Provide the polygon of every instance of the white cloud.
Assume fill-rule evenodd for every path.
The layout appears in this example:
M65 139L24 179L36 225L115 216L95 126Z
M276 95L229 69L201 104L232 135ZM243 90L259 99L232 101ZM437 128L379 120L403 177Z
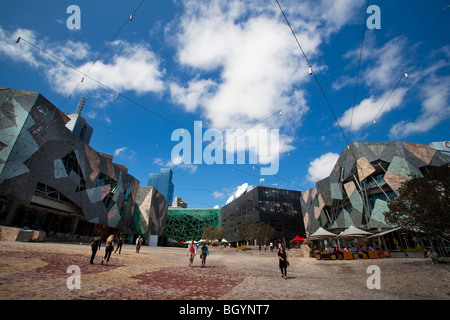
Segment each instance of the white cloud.
M155 164L156 164L161 167L170 168L178 168L184 171L188 171L189 175L194 173L198 170L198 166L197 165L189 164L183 164L182 161L182 157L177 157L174 159L172 159L166 162L162 161L164 160L160 158L155 158L153 162Z
M421 95L423 100L420 115L413 121L404 120L397 123L390 129L389 136L393 139L399 139L413 134L427 132L435 126L443 121L449 119L450 109L450 76L444 77L434 77L427 81L421 90Z
M366 55L371 57L374 59L374 63L370 64L363 74L363 78L366 84L370 87L385 89L392 89L402 72L407 70L400 70L407 65L407 39L402 37L397 37L388 42L380 48L366 48L367 52Z
M0 52L3 57L8 57L14 61L21 63L25 62L34 67L39 67L41 58L36 55L35 49L23 42L16 43L19 36L31 42L36 42L36 37L33 31L25 29L20 28L13 32L3 29L0 25Z
M84 73L91 69L80 85L79 90L95 91L100 89L105 90L105 86L119 92L129 91L133 91L139 94L151 92L162 92L165 88L163 80L164 70L160 70L158 57L150 50L148 45L142 43L132 44L125 41L116 41L110 44L110 50L114 52L108 62L100 60L91 68L93 61L88 61L74 67ZM76 84L82 80L83 75L75 71L60 64L49 69L47 75L49 81L57 92L67 95L71 93Z
M146 43L130 43L126 41L118 40L111 43L108 50L94 66L90 69L98 54L92 51L87 43L69 40L64 43L51 43L31 30L21 29L11 32L0 27L0 54L17 62L25 62L34 68L40 69L55 91L66 96L70 94L77 84L80 84L77 90L90 92L107 91L100 83L118 92L132 91L138 94L153 92L159 93L166 89L163 79L165 71L160 65L160 60ZM54 56L84 73L89 72L82 82L83 75L57 61L48 55L44 54L23 40L18 43L15 42L19 36L40 47ZM98 83L88 78L90 77L98 81Z
M365 129L376 117L376 121L379 121L383 115L388 113L394 109L401 107L404 98L408 90L404 88L399 88L389 97L391 90L384 92L383 95L376 97L372 96L363 100L353 108L353 113L351 108L346 110L342 117L338 119L341 126L347 128L351 127L352 131L357 131L361 129Z
M339 157L339 154L329 152L329 153L324 154L318 158L317 158L310 162L310 167L309 165L307 179L311 182L316 182L329 176Z
M184 83L180 81L171 84L170 89L173 101L181 105L188 112L200 112L207 122L208 127L221 130L236 128L246 130L283 108L283 117L272 117L257 128L280 128L280 152L292 151L293 132L309 109L305 97L306 93L303 87L310 79L307 66L292 35L277 6L273 1L199 1L185 0L185 10L177 27L173 26L166 30L166 34L172 34L173 41L177 46L177 58L181 66L196 75ZM285 10L290 18L303 49L311 59L320 54L319 46L329 34L336 32L353 18L353 13L361 6L347 0L300 3L287 2ZM317 65L314 70L320 70L326 67ZM318 19L312 17L319 12Z
M215 191L212 193L213 197L217 199L218 198L222 198L226 195L224 193L216 191Z
M127 147L124 146L124 147L119 148L114 151L114 156L118 156L123 152L128 149L127 148Z

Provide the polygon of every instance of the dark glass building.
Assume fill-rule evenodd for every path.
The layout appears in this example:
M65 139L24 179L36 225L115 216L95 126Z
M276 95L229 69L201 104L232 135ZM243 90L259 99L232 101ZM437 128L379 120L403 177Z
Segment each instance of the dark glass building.
M221 226L225 226L225 237L228 241L233 242L240 241L239 230L242 224L248 219L254 219L255 222L263 222L270 225L276 229L276 238L284 238L288 241L296 236L305 237L305 230L300 200L301 192L299 191L280 189L263 186L256 186L233 201L221 208Z
M161 194L163 194L166 200L171 205L173 200L174 184L172 182L173 174L172 170L167 168L162 168L159 173L150 173L148 181L148 186L152 186L156 188Z

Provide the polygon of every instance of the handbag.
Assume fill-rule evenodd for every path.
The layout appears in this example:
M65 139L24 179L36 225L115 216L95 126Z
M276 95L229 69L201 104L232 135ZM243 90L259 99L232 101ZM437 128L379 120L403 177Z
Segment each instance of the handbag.
M290 265L289 261L287 259L286 261L286 266L289 267Z

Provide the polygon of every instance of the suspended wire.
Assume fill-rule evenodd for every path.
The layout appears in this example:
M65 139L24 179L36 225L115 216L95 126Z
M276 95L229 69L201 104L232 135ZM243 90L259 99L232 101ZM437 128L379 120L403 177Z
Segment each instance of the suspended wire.
M367 1L364 20L363 25L363 30L361 43L360 48L359 59L357 71L356 81L354 94L352 106L351 111L351 117L349 129L349 140L350 140L352 124L354 108L356 100L357 94L358 85L359 77L360 70L362 57L363 47L365 35L366 28L367 14L367 9L369 5L369 0L367 0Z
M61 59L50 53L24 38L19 37L16 42L17 43L22 40L47 55L66 66L82 75L82 79L73 90L69 97L64 101L63 106L86 77L104 88L115 93L117 98L121 97L147 111L178 128L182 128L181 126L127 96L120 93L116 90L88 75L88 74L96 63L102 56L110 45L117 37L129 21L131 21L134 15L143 3L145 1L143 0L142 1L120 28L90 67L85 73ZM160 146L168 147L150 140L115 129L96 123L97 125L140 139L151 143ZM326 100L328 105L333 113L333 115L346 140L345 136L340 126L328 100L319 83L317 78L314 73L314 76ZM257 123L247 130L244 134L248 131L266 121L276 114L281 113L281 110ZM290 28L305 58L309 65L309 62L292 28ZM277 175L272 175L279 179L301 189L303 188ZM248 173L238 169L233 168L232 169L258 178L260 177L250 173ZM277 2L289 26L290 24L277 0ZM253 168L262 168L256 164L253 164ZM226 166L231 168L229 165L224 165Z
M301 51L305 60L308 64L309 68L309 74L313 76L331 112L334 118L336 123L340 130L346 142L348 148L350 148L350 145L348 140L341 126L331 105L313 69L311 64L308 59L295 33L293 29L278 0L276 0L276 1L281 12L294 37L297 43L297 44Z
M113 37L107 44L106 46L101 52L92 64L88 70L85 74L85 75L89 73L94 66L103 55L108 48L111 44L114 41L124 28L132 19L134 15L138 10L141 6L145 0L142 0L141 2L136 8L130 16L131 17L127 18L120 28ZM77 84L70 94L65 100L62 104L61 107L63 107L67 101L74 93L78 87L83 81L85 77L83 77L80 82L77 83Z
M363 137L365 136L371 126L375 123L378 116L384 107L387 102L394 92L402 79L405 78L403 77L408 78L408 75L406 71L403 71L400 77L394 86L390 93L381 106L377 113L364 132L365 133L361 136ZM443 16L447 9L450 8L450 4L443 8L443 9L433 24L430 30L425 37L425 38L422 43L422 48L424 47L423 44L425 44L432 33L436 27L438 23ZM421 50L417 50L416 49L414 57L411 59L411 63L415 61L420 51Z
M90 79L106 89L113 92L119 96L119 92L114 89L106 85L86 74L82 72L75 67L66 62L25 39L23 38L19 38L44 53L68 67ZM171 124L175 127L179 129L183 129L183 127L152 110L148 108L140 103L125 95L120 94L121 97L149 112L165 121ZM277 175L271 175L294 186L300 189L305 189L297 185ZM249 175L259 178L260 177L250 173L248 173L238 169L232 168L232 169L243 173ZM260 169L263 168L257 164L253 164L251 165ZM231 168L228 164L222 164L225 166ZM273 116L273 115L264 120L264 121ZM253 126L260 125L258 123ZM278 114L279 110L275 113ZM111 130L112 128L107 127ZM204 142L202 138L202 143ZM151 143L156 143L152 141Z
M246 134L247 132L261 124L271 118L276 115L282 115L282 110L278 111L277 111L268 117L258 122L249 128L241 134L234 137L232 138L235 139L236 139L241 136ZM227 139L223 144L223 148L227 144L229 140L231 140L232 139Z
M56 60L75 71L81 74L85 77L93 81L101 86L106 89L125 99L134 104L158 117L167 122L178 128L182 128L181 126L163 116L129 97L125 95L120 93L116 90L88 75L84 73L75 67L66 62L59 58L48 52L36 45L21 37L19 38L32 46Z
M122 130L113 128L97 122L95 121L89 120L89 123L96 124L94 125L100 126L104 128L108 129L112 132L116 132L135 138L153 144L157 147L162 147L168 149L172 149L172 147L167 146L158 142L156 142L152 140L150 140L141 136L136 135Z
M405 77L407 77L407 73L405 71L398 80L393 88L385 100L382 105L373 119L369 124L364 133L362 136L364 137L364 136L372 125L376 122L376 119L382 110L389 99L392 95L396 89L401 80Z

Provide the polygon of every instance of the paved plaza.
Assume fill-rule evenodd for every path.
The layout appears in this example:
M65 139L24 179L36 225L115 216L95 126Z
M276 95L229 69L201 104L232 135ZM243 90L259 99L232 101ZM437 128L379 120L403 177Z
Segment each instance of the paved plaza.
M291 254L287 280L281 278L276 253L253 250L242 252L232 248L221 248L211 247L206 267L202 269L199 254L195 259L193 267L188 267L189 262L184 248L142 247L140 253L136 253L133 245L124 245L121 255L113 252L108 266L100 264L104 249L97 253L94 264L89 264L91 249L88 244L14 242L2 241L0 245L0 299L5 300L227 300L317 300L321 299L344 300L450 300L450 263L433 265L426 259L400 258L390 258L370 260L336 260L320 261L310 258L299 258ZM379 269L380 288L369 289L367 284L373 274L370 265L375 265ZM70 266L78 266L80 273L80 288L68 289L75 284L74 274L66 272Z

